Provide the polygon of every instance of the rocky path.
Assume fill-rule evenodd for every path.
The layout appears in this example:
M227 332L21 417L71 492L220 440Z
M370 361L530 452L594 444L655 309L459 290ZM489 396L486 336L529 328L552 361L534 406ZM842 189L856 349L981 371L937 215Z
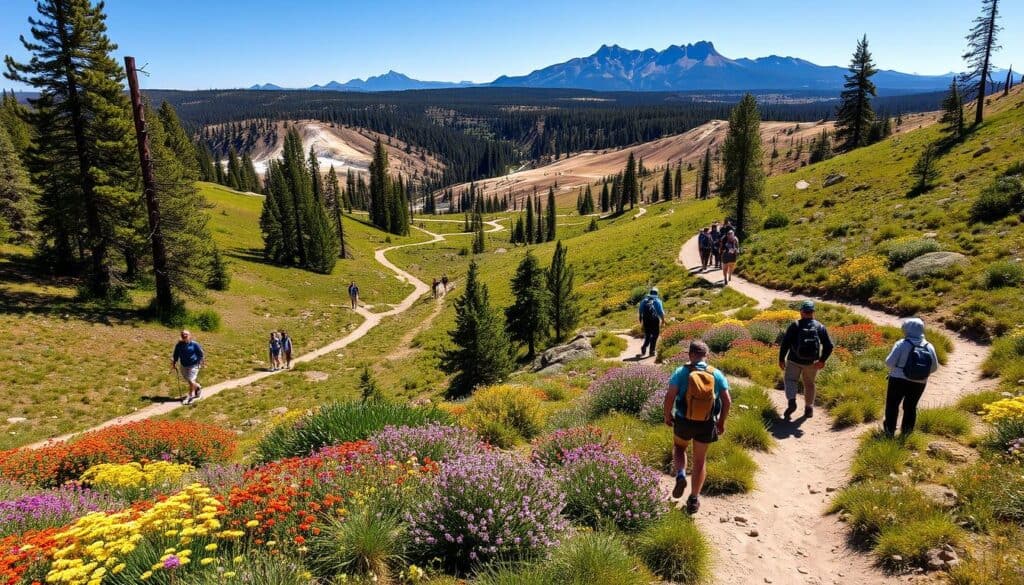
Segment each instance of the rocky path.
M838 430L832 429L827 413L819 409L816 417L776 423L771 430L778 443L771 453L752 453L759 467L755 490L747 494L702 499L702 509L695 519L713 544L715 559L715 583L760 584L768 583L845 584L869 585L901 582L899 578L881 573L868 556L851 549L847 542L848 529L834 516L824 515L833 491L847 484L849 469L861 435L870 425ZM977 371L943 366L931 379L922 406L950 404L963 394L995 382L978 379ZM808 298L762 287L737 277L728 286L756 300L760 308L768 307L774 299L791 300ZM981 363L989 350L949 332L944 331L955 343L948 363ZM678 263L712 283L721 283L721 270L701 272L696 237L682 245ZM898 326L900 318L865 307L828 301L845 306L879 324ZM770 394L780 411L785 407L784 393L775 390ZM672 489L672 478L664 477L663 484L666 493ZM629 347L622 357L635 356L637 350Z

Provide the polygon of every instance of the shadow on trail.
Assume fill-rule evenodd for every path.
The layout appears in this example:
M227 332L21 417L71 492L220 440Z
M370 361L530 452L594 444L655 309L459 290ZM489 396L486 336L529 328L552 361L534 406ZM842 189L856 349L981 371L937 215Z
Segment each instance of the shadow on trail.
M770 432L775 439L782 440L792 438L801 438L805 433L801 426L807 419L803 416L789 421L779 418L772 421Z
M139 398L140 402L141 401L157 404L169 403L174 402L180 402L182 397L164 396L148 395L144 395Z
M622 362L629 362L638 363L650 359L654 356L635 356L637 355L622 359Z

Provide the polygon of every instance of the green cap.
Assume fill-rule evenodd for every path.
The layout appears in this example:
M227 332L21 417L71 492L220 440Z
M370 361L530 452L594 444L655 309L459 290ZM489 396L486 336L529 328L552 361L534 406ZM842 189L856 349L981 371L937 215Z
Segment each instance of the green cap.
M800 310L803 311L811 312L815 310L815 305L814 301L808 300L804 300L800 306Z

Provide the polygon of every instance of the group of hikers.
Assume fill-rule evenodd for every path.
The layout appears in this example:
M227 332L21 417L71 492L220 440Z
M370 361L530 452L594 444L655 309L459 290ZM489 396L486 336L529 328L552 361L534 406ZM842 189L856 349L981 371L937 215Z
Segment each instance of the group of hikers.
M431 287L433 298L436 299L439 297L439 289L443 292L440 294L447 294L450 281L446 273L442 275L441 279L434 278Z
M671 496L677 500L682 498L689 483L691 490L684 507L689 514L695 514L700 508L699 496L706 478L706 460L708 447L726 432L726 423L732 403L727 379L723 373L708 364L709 346L701 339L689 343L687 363L676 369L670 378L663 405L665 424L673 428L673 471L676 480ZM920 318L912 317L902 323L903 338L894 344L885 362L889 369L883 430L890 437L895 435L901 407L903 411L900 429L903 436L913 432L916 422L917 406L924 392L929 376L939 367L935 348L925 339L925 326ZM797 397L802 384L804 396L803 420L813 417L817 375L825 366L835 348L826 327L815 318L815 301L805 300L800 305L800 318L788 326L779 343L778 366L783 372L783 382L787 403L782 418L789 423L798 408ZM654 354L661 326L665 323L665 310L657 288L653 287L638 306L639 320L644 332L644 341L639 358ZM690 477L686 475L688 446L693 443Z
M715 222L708 227L703 227L698 234L698 246L701 262L701 272L706 271L709 266L722 269L724 286L728 284L734 272L740 249L739 240L734 227L729 219L725 219L721 227Z
M292 358L292 340L284 330L272 331L270 335L269 345L270 371L272 372L284 369L290 369Z

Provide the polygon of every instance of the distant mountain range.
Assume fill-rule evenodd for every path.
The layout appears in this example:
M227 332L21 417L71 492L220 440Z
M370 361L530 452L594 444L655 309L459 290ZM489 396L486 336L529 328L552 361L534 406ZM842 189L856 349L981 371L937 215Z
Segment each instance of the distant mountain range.
M744 58L732 59L719 54L711 42L701 41L693 44L668 46L664 51L627 49L614 45L603 45L594 54L545 67L522 76L502 76L483 86L579 89L602 91L681 91L704 90L791 90L830 91L842 88L847 68L838 66L821 66L800 58L773 55L754 59ZM306 88L310 90L360 91L370 92L469 87L475 84L416 80L394 70L382 75L340 83L335 81ZM948 88L952 74L933 76L917 75L882 69L872 79L880 89L891 91L922 92ZM282 88L272 83L250 87L257 90L277 90Z

